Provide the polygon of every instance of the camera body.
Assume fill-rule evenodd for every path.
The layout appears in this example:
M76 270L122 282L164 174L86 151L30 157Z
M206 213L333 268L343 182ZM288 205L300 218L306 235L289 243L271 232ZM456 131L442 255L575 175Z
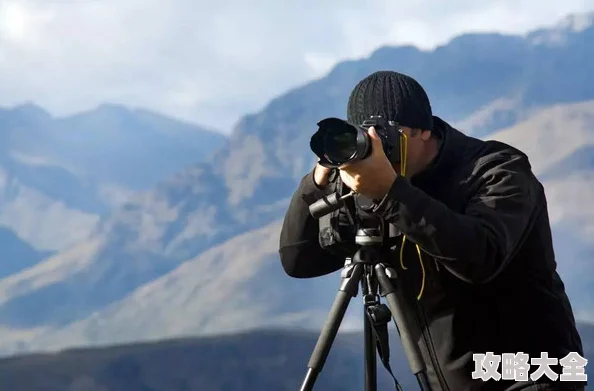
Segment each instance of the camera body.
M332 117L321 120L318 124L318 129L310 139L310 148L319 159L319 164L329 168L337 168L346 163L367 158L371 153L372 147L368 129L373 126L382 141L383 151L393 164L400 162L400 145L401 129L396 122L388 120L380 115L371 117L359 125L353 125L344 120Z

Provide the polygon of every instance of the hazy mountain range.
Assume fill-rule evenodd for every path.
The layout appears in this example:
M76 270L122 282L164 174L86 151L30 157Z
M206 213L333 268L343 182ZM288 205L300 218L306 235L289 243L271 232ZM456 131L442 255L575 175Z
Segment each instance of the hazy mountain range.
M298 390L306 371L306 366L318 336L314 332L270 330L212 337L178 339L153 343L143 343L105 348L79 349L48 355L42 354L30 355L0 361L0 390L43 391L248 391L263 390L290 391ZM315 390L334 391L358 391L364 389L364 372L363 337L360 332L347 332L338 336L333 345L323 369L315 385ZM400 348L393 326L390 331L394 335L391 339L391 368L404 390L418 390L418 384L410 372L407 361ZM594 356L594 326L582 324L580 330L584 343L585 357L591 361ZM394 390L394 382L378 361L378 390ZM590 367L586 366L586 374L592 375Z
M560 269L580 319L593 320L593 257L594 210L588 202L594 197L594 79L590 76L594 61L594 15L577 15L522 37L496 34L465 34L430 52L411 47L381 47L367 58L340 63L325 76L276 97L261 111L243 116L229 137L151 113L109 105L65 119L50 118L42 109L28 105L0 112L3 140L0 156L0 221L6 228L6 248L20 248L22 259L9 258L0 286L0 351L7 353L180 336L231 332L264 326L319 328L338 287L338 275L311 280L292 280L283 274L277 255L279 222L298 180L315 162L307 144L317 121L326 116L344 116L348 94L357 81L377 69L393 69L412 75L424 85L432 101L435 113L470 134L507 141L527 152L547 191ZM358 325L359 302L355 300L344 328ZM52 252L41 260L40 253Z
M14 249L23 248L22 252L9 251L1 256L0 276L6 276L50 253L66 249L89 238L101 218L107 216L133 192L150 189L164 177L172 174L189 165L205 160L213 149L219 148L226 139L221 133L205 129L143 110L134 110L114 105L102 105L94 110L63 118L55 118L34 104L25 104L9 109L0 109L0 222L6 231L0 238L1 247Z

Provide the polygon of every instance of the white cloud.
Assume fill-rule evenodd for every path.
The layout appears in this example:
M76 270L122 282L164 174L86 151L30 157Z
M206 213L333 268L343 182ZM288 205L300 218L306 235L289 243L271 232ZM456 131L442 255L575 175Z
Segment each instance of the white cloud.
M420 0L415 2L387 0L364 2L354 0L283 2L268 0L206 2L198 0L0 0L0 105L10 105L31 100L60 115L86 109L105 101L145 107L228 130L240 115L258 109L271 98L294 86L321 75L341 59L364 56L383 44L412 43L429 49L464 31L486 31L523 32L544 24L554 23L569 13L588 11L590 0L568 0L561 2L531 0L469 1Z

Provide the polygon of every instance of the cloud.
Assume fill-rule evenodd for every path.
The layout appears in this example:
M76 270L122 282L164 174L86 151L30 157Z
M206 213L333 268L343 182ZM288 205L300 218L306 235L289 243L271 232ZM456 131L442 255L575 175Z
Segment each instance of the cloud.
M0 105L11 105L27 101L38 103L58 116L90 108L105 101L149 108L228 131L240 115L260 109L267 101L290 88L322 75L340 60L364 56L383 44L411 43L429 49L464 31L524 32L542 25L555 23L567 14L588 10L589 0L568 0L561 2L542 2L538 0L505 0L486 2L463 0L421 0L414 2L382 0L367 2L351 0L284 2L269 0L238 1L162 0L0 0L0 7Z

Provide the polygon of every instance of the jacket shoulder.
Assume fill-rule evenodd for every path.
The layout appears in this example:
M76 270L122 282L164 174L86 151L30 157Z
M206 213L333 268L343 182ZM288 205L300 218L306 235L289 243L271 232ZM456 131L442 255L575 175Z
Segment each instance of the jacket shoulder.
M488 140L483 142L482 152L475 161L475 166L487 168L503 165L508 168L514 168L514 171L519 170L526 173L532 173L532 168L529 157L521 150L506 143L494 140Z
M484 150L475 160L472 166L472 173L468 180L472 183L471 187L475 193L481 191L491 194L503 194L520 193L534 200L544 198L544 187L533 171L529 158L523 151L508 144L497 141L489 140L484 142Z

